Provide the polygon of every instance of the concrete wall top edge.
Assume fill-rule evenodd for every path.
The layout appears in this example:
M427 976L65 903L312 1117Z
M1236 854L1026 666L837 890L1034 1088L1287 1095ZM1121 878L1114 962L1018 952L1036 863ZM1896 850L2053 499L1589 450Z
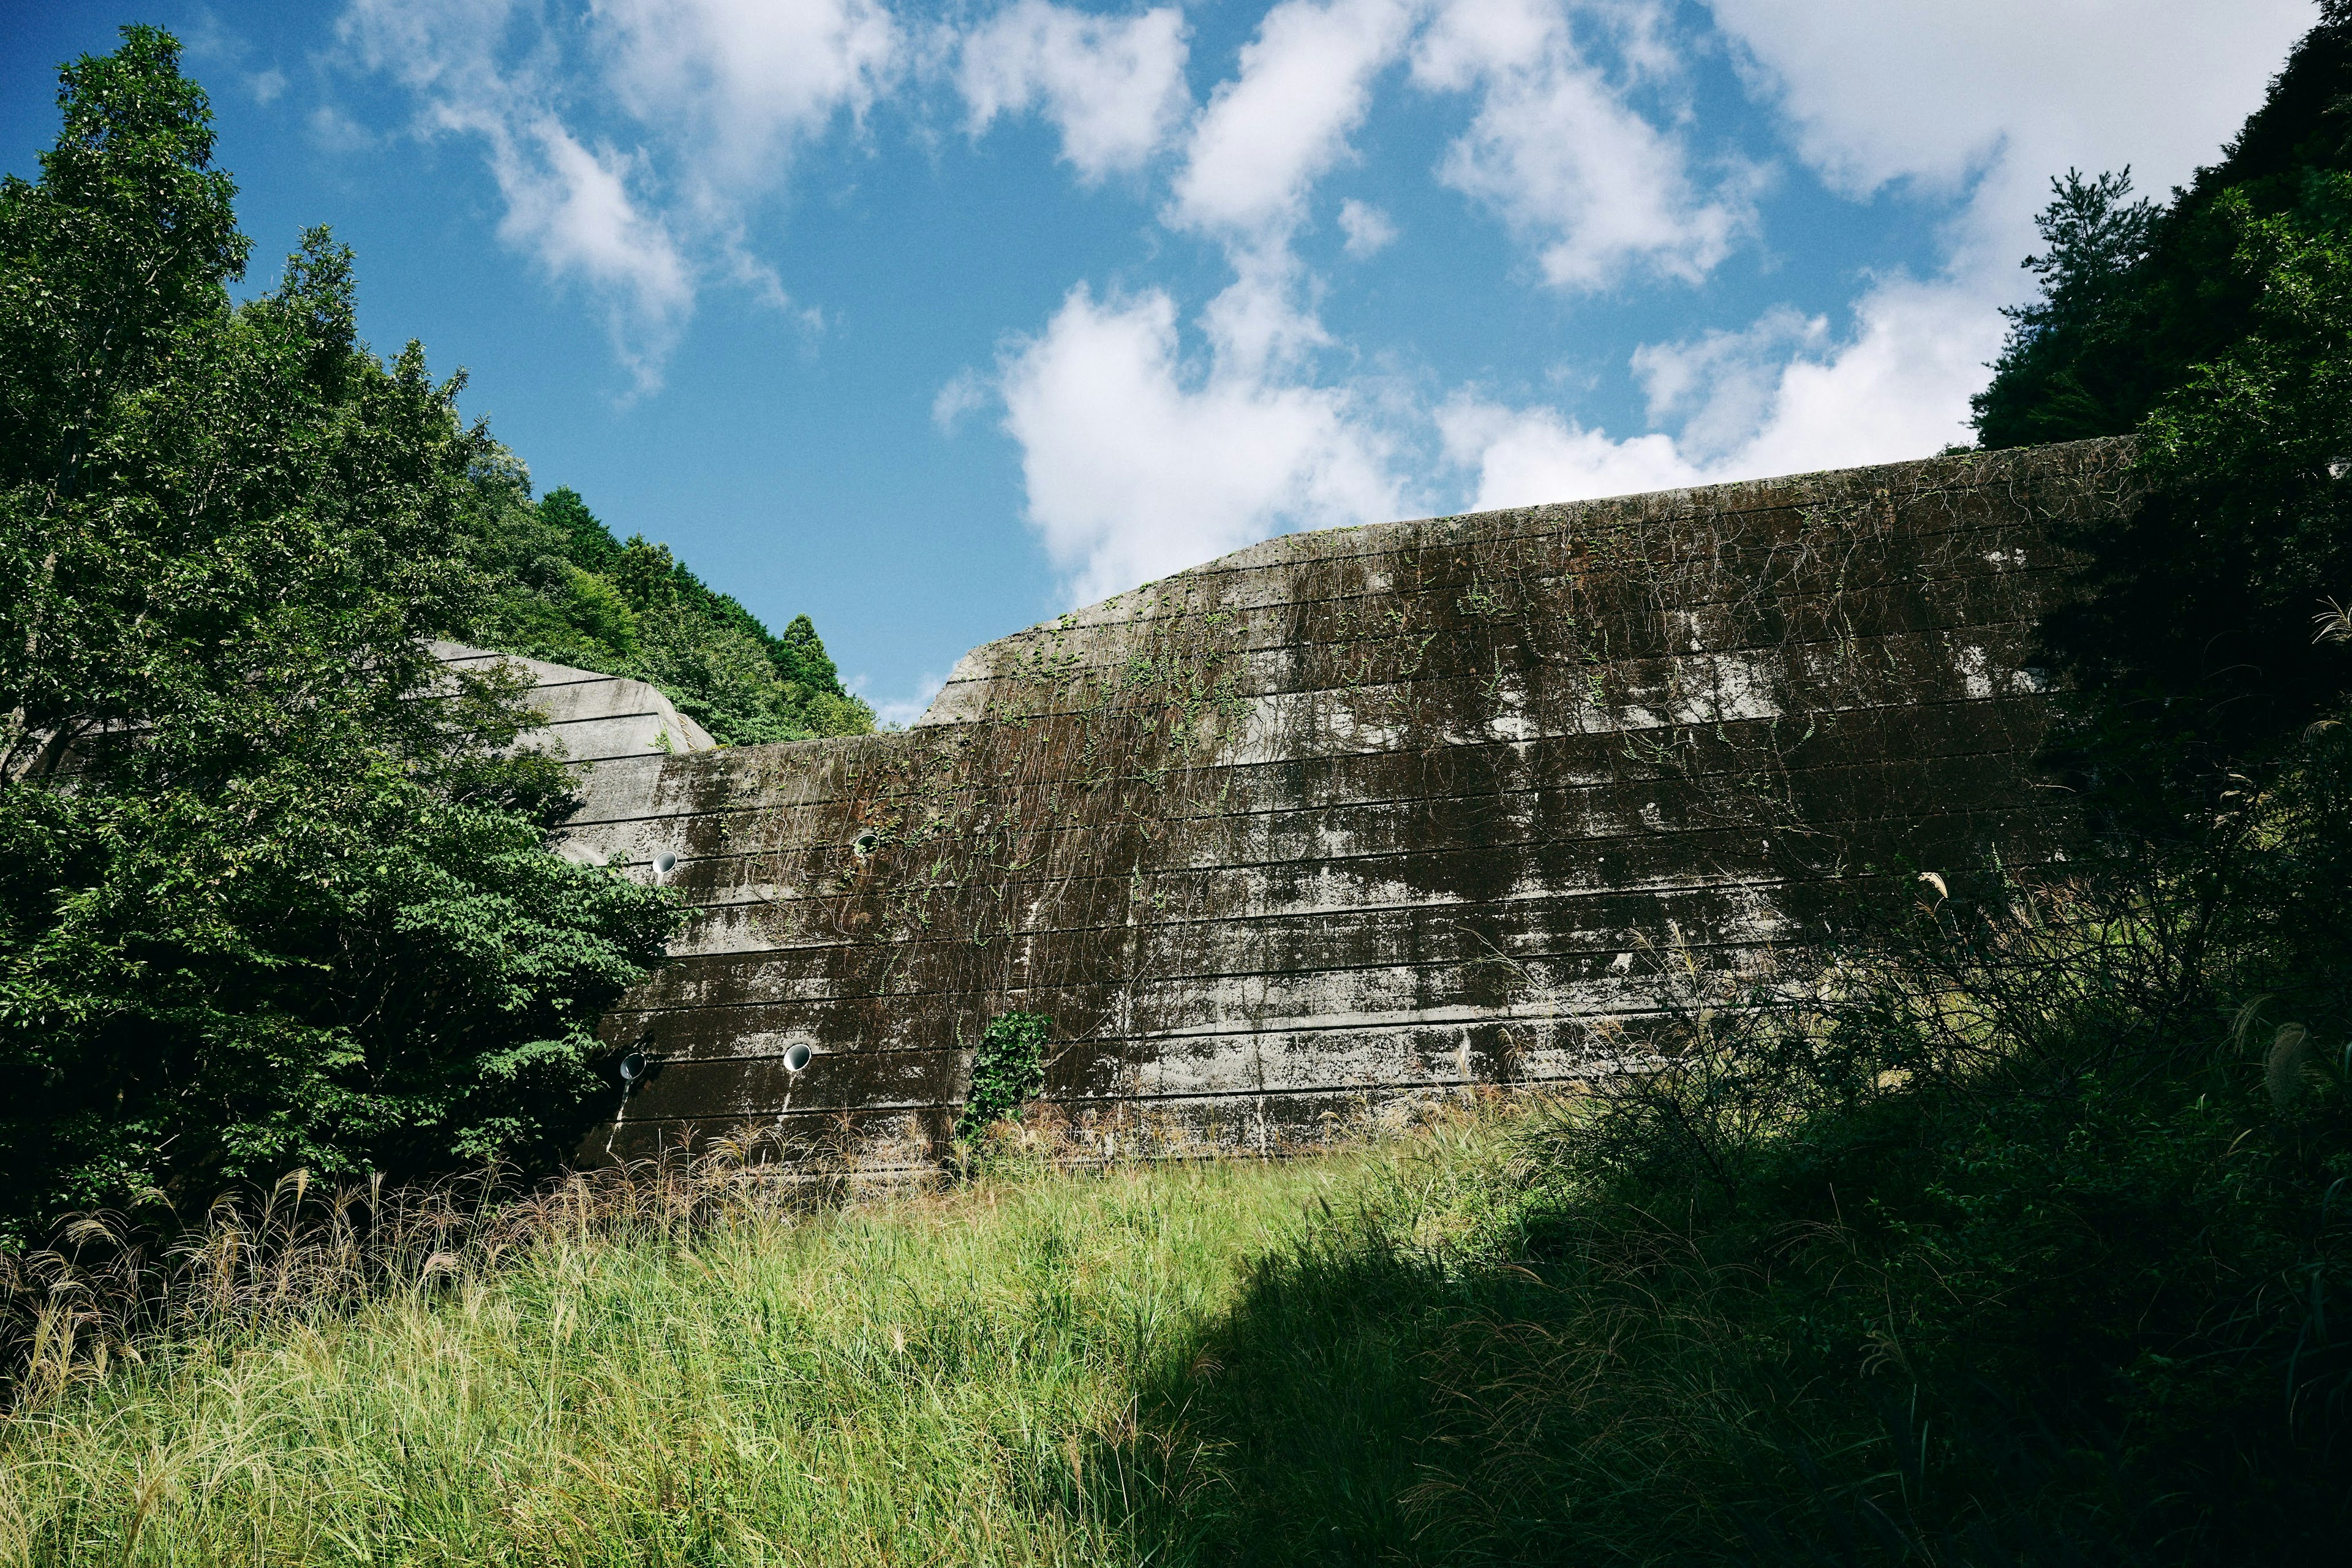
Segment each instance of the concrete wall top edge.
M941 692L990 678L995 650L1060 631L1074 630L1148 613L1153 599L1163 591L1234 574L1275 571L1339 555L1375 555L1424 541L1433 531L1473 532L1585 522L1627 528L1675 516L1723 515L1822 500L1900 489L1914 496L1927 489L1979 489L2023 476L2098 466L2126 469L2137 447L2131 437L2113 437L2026 448L1962 452L1845 469L1824 469L1660 490L1298 531L1277 535L977 646L958 660ZM936 699L911 728L960 721Z

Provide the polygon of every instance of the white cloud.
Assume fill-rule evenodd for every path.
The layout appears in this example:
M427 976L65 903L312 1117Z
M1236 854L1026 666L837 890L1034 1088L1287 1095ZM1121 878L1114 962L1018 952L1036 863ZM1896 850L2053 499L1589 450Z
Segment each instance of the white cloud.
M1349 198L1343 201L1339 215L1339 222L1345 237L1345 250L1349 257L1359 259L1368 258L1394 242L1399 233L1396 225L1383 210L1357 199Z
M693 308L694 276L667 223L631 187L643 182L642 160L609 148L590 149L547 106L551 95L538 79L540 64L527 57L510 68L500 59L518 13L506 4L467 5L447 0L352 0L339 24L339 34L361 68L387 74L417 94L419 132L479 136L507 209L498 230L504 242L538 261L553 279L583 284L604 308L614 350L643 392L659 385L661 366Z
M1899 277L1878 282L1857 302L1853 334L1825 355L1801 354L1782 368L1768 413L1754 434L1716 465L1722 478L1740 478L1904 459L1932 455L1948 444L1969 440L1967 397L1985 381L1984 363L1995 355L2006 324L1969 289Z
M1759 83L1789 118L1801 154L1843 190L1858 195L1906 177L1951 185L2005 151L2021 154L2030 188L2072 163L2095 170L2133 163L2149 181L2170 184L2207 160L2256 102L2293 42L2316 19L2309 0L1708 0L1719 26L1747 51Z
M582 30L518 0L348 0L337 28L351 65L396 80L416 98L419 133L478 136L506 205L499 234L557 279L582 283L605 309L616 353L644 391L655 388L706 279L730 280L777 309L791 308L775 272L751 254L743 236L745 206L782 182L796 147L843 115L860 116L887 84L901 43L897 25L878 0L594 0ZM614 142L580 132L582 104L616 109L638 134ZM585 36L588 69L569 50L573 37Z
M1649 419L1654 426L1679 419L1681 448L1701 458L1723 455L1752 437L1770 410L1779 389L1780 367L1795 353L1825 346L1829 329L1826 317L1810 317L1784 305L1774 307L1743 331L1713 331L1677 343L1644 344L1632 355L1632 370L1645 394Z
M1968 438L1966 397L1982 380L1981 363L1997 349L2003 324L1999 316L1949 285L1895 278L1874 285L1857 305L1855 329L1843 342L1831 342L1825 322L1778 306L1741 333L1714 332L1675 344L1645 346L1634 354L1633 368L1650 395L1652 419L1681 417L1679 436L1655 432L1619 441L1545 407L1510 408L1465 393L1438 413L1448 460L1476 472L1476 506L1492 507L1565 500L1924 457Z
M942 435L952 436L959 430L964 418L986 405L992 395L986 378L968 368L960 372L941 386L934 398L931 414L933 423Z
M1187 30L1181 10L1168 5L1122 18L1097 16L1037 0L1020 0L968 34L961 42L957 81L969 108L971 132L979 136L1000 114L1018 114L1040 106L1061 132L1064 156L1087 182L1142 165L1175 132L1192 105L1185 77Z
M2262 98L2265 81L2313 16L2306 0L2183 0L2163 6L2113 0L1709 0L1718 21L1744 52L1751 83L1783 115L1798 153L1837 189L1857 199L1900 180L1962 198L1942 236L1948 260L1937 274L1865 279L1846 331L1833 339L1825 321L1781 306L1744 329L1641 348L1632 361L1654 419L1678 428L1619 443L1544 407L1515 409L1460 397L1443 415L1448 457L1475 470L1481 504L1572 499L1620 489L1645 473L1660 484L1734 479L1921 457L1967 438L1968 397L1983 384L2005 328L1996 310L2025 290L2015 262L2033 243L2032 225L2053 172L2132 166L2142 188L2159 192L2212 157Z
M777 182L796 142L821 132L841 114L862 115L885 87L904 42L898 26L878 0L598 0L592 9L591 28L606 62L609 86L625 109L659 139L684 152L699 184L722 192L762 190Z
M1370 429L1354 395L1337 389L1283 384L1218 363L1198 374L1181 362L1174 302L1162 291L1099 303L1084 286L1073 290L1042 334L1020 346L1001 367L1007 430L1022 446L1030 520L1080 601L1120 591L1289 528L1348 525L1397 515L1401 494L1387 444Z
M1488 510L1641 492L1702 482L1702 473L1681 456L1671 437L1654 433L1620 441L1597 429L1589 429L1547 407L1514 409L1466 391L1454 395L1437 410L1436 418L1446 458L1457 466L1476 470L1471 509Z
M1538 249L1543 277L1551 285L1570 289L1601 289L1636 268L1696 282L1725 259L1736 240L1754 226L1754 172L1734 167L1708 195L1700 192L1681 137L1636 113L1629 97L1642 79L1667 73L1672 58L1659 41L1663 24L1654 5L1634 3L1581 8L1622 41L1618 80L1580 48L1562 0L1451 0L1421 40L1413 55L1414 79L1432 90L1481 89L1480 105L1469 131L1452 144L1438 171L1443 181L1491 208Z
M499 231L503 241L539 258L554 276L583 278L607 299L615 349L645 390L658 385L660 369L694 303L692 272L665 227L632 199L628 187L631 162L607 150L600 154L581 144L553 116L541 115L519 125L488 119L472 125L489 140L491 169L508 205Z
M1736 45L1756 92L1782 115L1797 152L1833 189L1858 199L1896 182L1969 195L1947 237L1955 281L1973 281L1983 299L1998 303L2021 290L2015 263L2034 242L2032 217L2047 203L2049 177L2074 166L2091 173L2130 165L2139 189L2158 195L2213 159L2255 105L2294 42L2315 19L2308 0L1709 0L1718 24Z
M1186 166L1176 180L1169 220L1175 225L1258 245L1286 238L1303 216L1305 196L1317 178L1351 154L1347 139L1369 111L1372 79L1400 53L1415 12L1402 0L1284 0L1266 14L1251 43L1241 50L1238 75L1219 86L1194 127Z
M1419 13L1419 0L1284 0L1267 12L1251 41L1240 52L1236 75L1218 87L1193 126L1185 161L1162 216L1171 226L1212 236L1223 243L1236 279L1202 314L1220 374L1231 380L1265 382L1299 370L1308 353L1331 342L1315 311L1322 284L1300 263L1290 246L1317 179L1353 154L1347 139L1368 114L1375 76L1400 58Z

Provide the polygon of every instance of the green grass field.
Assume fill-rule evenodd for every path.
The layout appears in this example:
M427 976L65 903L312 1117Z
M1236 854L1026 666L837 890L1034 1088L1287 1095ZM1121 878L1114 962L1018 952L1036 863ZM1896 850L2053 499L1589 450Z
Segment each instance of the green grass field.
M1171 1383L1219 1377L1202 1348L1262 1258L1297 1246L1310 1213L1339 1212L1431 1159L1417 1142L1325 1159L1003 1176L957 1190L812 1213L744 1206L681 1244L649 1234L552 1230L507 1259L238 1331L150 1344L144 1363L89 1374L0 1426L0 1561L10 1563L1123 1563L1186 1560L1208 1541L1171 1537L1206 1499L1161 1493L1216 1484L1215 1438L1171 1450L1138 1424Z

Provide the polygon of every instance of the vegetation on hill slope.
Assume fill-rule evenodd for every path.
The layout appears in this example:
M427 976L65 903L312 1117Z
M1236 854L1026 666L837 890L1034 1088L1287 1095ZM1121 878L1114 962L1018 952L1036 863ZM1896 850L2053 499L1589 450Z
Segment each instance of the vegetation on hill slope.
M649 681L723 743L758 743L872 731L875 716L864 701L845 691L810 617L800 615L777 637L732 597L709 589L665 547L635 536L620 542L570 489L558 489L533 501L520 465L509 461L477 466L473 529L477 563L492 579L494 594L465 632L478 646Z

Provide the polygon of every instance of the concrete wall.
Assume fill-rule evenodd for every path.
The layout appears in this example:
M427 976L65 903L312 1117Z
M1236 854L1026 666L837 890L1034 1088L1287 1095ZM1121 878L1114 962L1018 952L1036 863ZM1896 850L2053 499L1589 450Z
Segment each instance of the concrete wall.
M2049 521L2109 516L2127 503L2124 447L2084 444L1286 537L975 649L914 730L803 744L617 757L591 769L574 844L648 874L658 853L694 912L673 962L606 1019L606 1039L654 1052L660 1068L588 1147L628 1155L690 1132L849 1130L877 1164L929 1159L951 1125L985 1020L1010 1007L1050 1014L1056 1039L1046 1097L1080 1131L1165 1149L1300 1141L1465 1084L1569 1079L1641 1049L1684 963L1720 972L1801 950L1860 894L2060 852L2068 820L2030 768L2048 701L2028 663L2031 623L2056 588ZM797 1042L815 1054L797 1074L781 1058Z
M519 738L521 745L552 745L572 763L584 769L620 760L714 749L718 743L698 723L677 710L666 695L645 682L445 641L426 645L442 665L460 670L501 665L526 672L532 682L526 701L542 716L543 725ZM575 847L587 847L583 838Z

